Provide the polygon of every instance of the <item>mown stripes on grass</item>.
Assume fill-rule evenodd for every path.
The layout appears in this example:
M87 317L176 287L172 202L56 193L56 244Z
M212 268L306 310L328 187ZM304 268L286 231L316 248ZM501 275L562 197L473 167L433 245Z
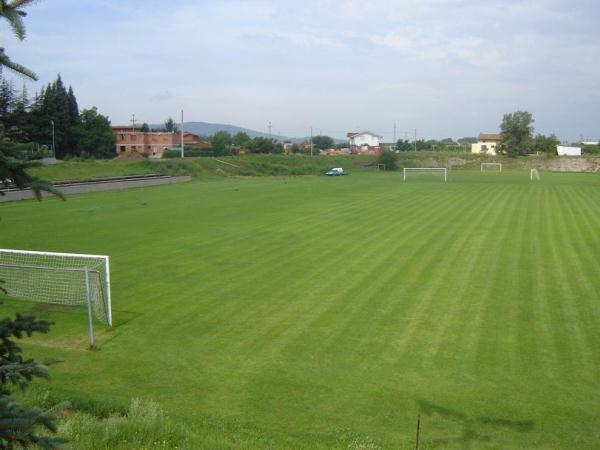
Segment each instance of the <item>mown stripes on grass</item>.
M598 446L598 436L592 433L600 413L600 322L598 265L600 261L600 178L588 175L543 174L540 183L530 183L526 173L508 172L500 174L453 171L446 185L435 178L403 181L394 173L352 175L345 178L235 179L135 191L77 196L64 203L51 201L0 206L3 244L8 247L110 254L113 273L116 330L100 333L101 350L90 354L76 347L78 332L85 341L85 316L53 309L39 311L57 322L58 333L35 339L28 348L40 356L63 356L66 362L55 368L55 391L109 398L128 405L130 397L154 398L172 415L189 425L198 448L210 441L231 448L346 448L350 446L406 447L411 444L415 417L423 400L471 417L532 421L535 427L525 432L479 425L491 448L562 448ZM423 448L463 432L461 424L439 415L424 416ZM7 309L22 309L28 304L8 302ZM466 447L466 441L457 441L456 448Z

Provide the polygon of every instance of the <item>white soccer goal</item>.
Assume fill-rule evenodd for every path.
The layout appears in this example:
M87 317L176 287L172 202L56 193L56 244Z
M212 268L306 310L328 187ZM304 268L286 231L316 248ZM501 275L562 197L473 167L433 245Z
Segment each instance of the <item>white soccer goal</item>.
M497 171L502 172L502 163L483 163L482 161L481 166L481 172L486 171Z
M386 169L386 165L384 164L377 164L378 170L380 170L381 172L381 170L385 171Z
M530 180L533 181L538 181L540 180L540 176L538 170L536 169L531 169L530 172Z
M407 178L418 175L432 175L443 176L444 182L448 181L447 180L447 168L403 168L403 181L406 181Z
M79 305L88 303L88 322L90 329L90 346L93 346L93 334L92 311L97 318L108 326L112 326L109 262L108 256L0 249L0 279L4 282L0 285L9 296L38 302L67 305Z

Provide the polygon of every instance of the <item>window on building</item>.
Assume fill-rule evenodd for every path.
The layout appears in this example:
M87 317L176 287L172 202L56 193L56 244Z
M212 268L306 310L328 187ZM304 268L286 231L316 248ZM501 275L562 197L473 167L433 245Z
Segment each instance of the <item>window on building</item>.
M120 152L125 152L126 150L126 146L120 146Z

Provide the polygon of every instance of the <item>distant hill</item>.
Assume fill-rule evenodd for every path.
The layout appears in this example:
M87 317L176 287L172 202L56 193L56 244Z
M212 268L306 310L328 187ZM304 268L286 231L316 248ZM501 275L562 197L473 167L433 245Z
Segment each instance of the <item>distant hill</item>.
M217 132L221 131L225 131L233 135L239 132L246 132L251 138L260 137L269 137L268 133L261 132L254 130L236 126L235 125L201 122L184 122L184 130L206 137L211 136ZM286 136L272 135L273 138L281 142L288 141L294 143L300 143L308 141L311 137L290 137ZM163 127L165 124L151 124L150 127L157 129ZM346 142L345 141L338 139L334 139L336 143Z

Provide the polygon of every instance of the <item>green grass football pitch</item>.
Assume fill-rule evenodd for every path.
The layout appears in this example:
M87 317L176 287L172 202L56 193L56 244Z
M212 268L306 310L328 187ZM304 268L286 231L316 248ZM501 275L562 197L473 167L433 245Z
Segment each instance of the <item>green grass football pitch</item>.
M32 311L56 322L50 335L31 338L25 349L37 358L59 357L65 360L51 369L54 379L49 389L63 397L85 397L125 405L132 397L151 398L192 430L197 447L231 448L413 448L416 418L421 413L421 448L599 448L600 440L600 174L542 174L539 182L529 182L529 172L484 173L455 171L446 185L434 176L401 182L401 173L362 173L336 178L323 177L231 179L154 188L73 196L66 202L54 200L0 204L1 247L108 255L111 259L114 330L106 331L97 323L99 351L86 351L86 309L51 307L4 299L3 311Z

